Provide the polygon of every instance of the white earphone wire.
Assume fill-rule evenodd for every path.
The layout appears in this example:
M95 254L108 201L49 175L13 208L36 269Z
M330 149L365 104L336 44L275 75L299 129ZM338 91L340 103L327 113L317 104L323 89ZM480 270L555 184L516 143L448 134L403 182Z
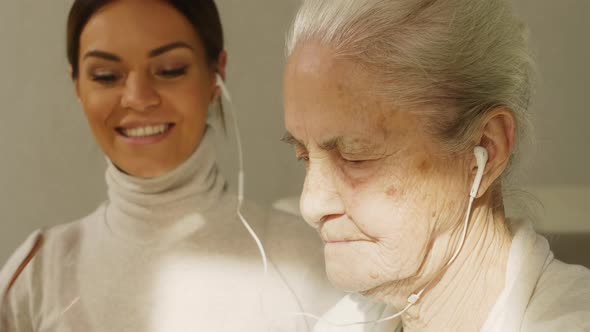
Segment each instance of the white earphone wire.
M244 176L244 165L243 150L240 131L238 123L237 116L234 105L228 90L219 74L216 75L217 83L222 93L222 97L228 101L232 114L231 116L236 138L236 142L238 151L238 191L237 214L240 220L250 235L254 240L257 246L261 256L263 266L264 276L266 279L268 272L268 259L263 244L242 213L242 209L244 198L245 185Z

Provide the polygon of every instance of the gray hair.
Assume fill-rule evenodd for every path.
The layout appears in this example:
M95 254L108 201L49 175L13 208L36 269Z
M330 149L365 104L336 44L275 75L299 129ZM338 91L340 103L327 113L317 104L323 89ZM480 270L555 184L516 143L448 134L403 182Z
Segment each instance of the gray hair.
M396 104L423 111L428 117L429 128L441 138L449 152L461 152L473 147L475 133L482 128L482 121L488 112L498 107L507 107L516 119L516 141L520 141L528 132L528 111L534 65L529 53L525 26L515 16L506 0L304 0L288 36L287 55L291 55L298 46L312 41L331 48L336 54L359 63L373 75L379 87L376 92Z

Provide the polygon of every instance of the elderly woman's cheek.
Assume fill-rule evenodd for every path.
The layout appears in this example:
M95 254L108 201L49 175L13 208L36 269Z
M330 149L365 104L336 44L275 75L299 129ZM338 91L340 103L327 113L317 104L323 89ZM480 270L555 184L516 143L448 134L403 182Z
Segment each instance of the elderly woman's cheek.
M399 278L406 278L415 276L428 253L430 243L434 227L432 219L433 210L425 193L428 189L422 181L417 181L410 176L397 183L388 185L383 192L384 200L388 201L389 218L381 230L382 234L381 239L382 255L389 258L383 261L391 262L386 268Z
M353 193L364 192L372 192L373 195L377 195L381 194L384 184L390 181L388 173L384 168L383 162L376 160L372 161L368 161L358 164L342 161L340 161L334 169L339 178L341 183L345 185L347 189Z

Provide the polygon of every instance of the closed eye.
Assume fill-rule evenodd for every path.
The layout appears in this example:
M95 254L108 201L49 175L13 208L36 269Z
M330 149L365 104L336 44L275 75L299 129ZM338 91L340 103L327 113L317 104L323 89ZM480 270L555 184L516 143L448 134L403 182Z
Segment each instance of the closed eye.
M158 76L160 76L164 78L176 78L186 74L188 66L187 66L182 67L173 69L161 70L158 72Z
M111 84L116 82L119 78L119 76L115 74L94 74L92 75L91 76L91 80L102 84Z
M340 161L345 167L356 168L356 169L365 168L370 166L374 164L374 163L382 159L378 157L358 156L355 157L341 155L338 157Z
M358 166L364 163L368 162L368 160L351 160L343 158L343 162L344 161L349 164Z

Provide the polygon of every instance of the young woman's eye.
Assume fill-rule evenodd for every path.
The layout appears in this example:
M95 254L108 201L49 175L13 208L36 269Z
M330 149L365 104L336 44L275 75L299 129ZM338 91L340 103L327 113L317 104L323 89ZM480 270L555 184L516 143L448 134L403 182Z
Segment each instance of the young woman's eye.
M98 83L105 84L112 84L118 81L119 77L117 74L111 73L98 73L94 74L91 74L91 80Z
M181 67L170 69L165 69L158 71L158 76L165 78L176 78L184 75L187 71L188 66L183 66L185 67Z

